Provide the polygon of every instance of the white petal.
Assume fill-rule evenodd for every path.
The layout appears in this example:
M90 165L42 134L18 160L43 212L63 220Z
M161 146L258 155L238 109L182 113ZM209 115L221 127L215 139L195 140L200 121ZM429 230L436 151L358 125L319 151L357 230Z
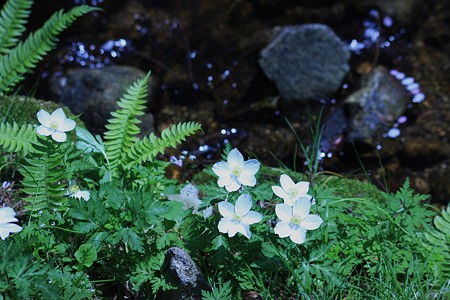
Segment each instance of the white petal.
M292 235L290 235L290 239L295 243L297 244L301 244L305 241L306 235L306 230L300 227L297 230L296 229Z
M3 207L5 208L0 208L0 223L3 223L14 222L18 221L15 217L16 214L12 208L8 207Z
M240 175L238 177L238 181L242 183L242 185L248 186L252 186L252 187L256 185L256 179L254 175L244 171L242 171Z
M22 229L22 227L18 225L14 224L0 224L0 237L3 241L6 237L8 237L10 233L16 233L21 231Z
M237 232L241 232L243 229L241 224L240 223L236 224L232 222L229 222L227 229L228 231L228 236L230 237L234 237Z
M251 233L248 225L240 223L240 224L237 225L238 231L239 232L245 236L249 239L251 238Z
M254 211L250 211L242 218L242 222L249 225L260 222L261 221L263 217L262 214L259 213Z
M288 199L289 197L287 193L279 186L272 186L272 190L276 196L277 196L283 199Z
M219 187L223 187L228 186L234 183L235 182L231 176L227 177L219 177L217 183Z
M39 112L38 110L37 116L38 120L42 125L46 127L50 127L51 123L52 122L51 117L49 113L43 109L42 108Z
M86 201L88 201L90 199L90 195L89 191L78 191L77 194L78 192L79 197L85 200Z
M211 206L209 207L208 207L202 211L203 218L207 219L208 218L211 216L212 216L213 212L213 207Z
M293 214L298 216L302 219L309 215L311 203L309 202L311 201L306 198L302 197L300 198L294 202L293 207Z
M220 177L230 177L231 173L231 169L229 164L225 162L218 162L213 165L212 169L215 174Z
M62 124L66 118L66 116L62 108L59 108L55 110L51 115L52 120L58 123L58 124Z
M292 207L288 205L284 204L276 204L275 209L276 214L278 218L282 221L287 222L285 223L290 223L292 216L293 216L292 211Z
M62 123L57 123L59 124L58 129L60 131L64 131L64 132L73 130L75 128L76 124L77 123L73 120L69 119L65 119Z
M316 215L309 215L301 222L301 226L308 230L313 230L318 228L323 222L322 218L320 216Z
M307 193L309 189L309 182L301 181L303 182L297 182L299 183L295 184L295 188L298 192L300 194L307 194Z
M233 180L229 183L229 184L225 186L226 190L229 192L233 192L238 190L241 186L241 184Z
M223 218L219 221L218 226L219 232L223 233L227 233L228 231L229 225L230 227L231 222L230 220L226 218Z
M65 142L66 138L66 134L63 132L56 131L52 134L52 138L57 142Z
M39 125L36 130L36 133L40 135L47 136L48 136L54 133L56 131L53 129L49 128L42 125Z
M243 172L247 172L252 175L254 176L258 171L260 167L260 163L255 159L251 159L249 160L244 162Z
M293 234L294 230L291 229L288 223L282 221L277 223L274 229L274 231L278 236L282 238L287 237Z
M235 209L234 205L229 202L225 201L223 201L219 203L218 204L219 211L222 216L226 218L233 218L235 214Z
M285 191L289 191L290 189L295 188L295 184L293 180L287 175L286 174L282 174L280 177L280 182L281 186Z
M243 216L247 214L250 210L252 206L252 200L250 195L248 194L244 194L240 195L235 204L235 213L240 216Z
M236 148L231 150L227 158L227 160L229 164L232 169L235 167L241 167L243 164L244 160L242 155Z

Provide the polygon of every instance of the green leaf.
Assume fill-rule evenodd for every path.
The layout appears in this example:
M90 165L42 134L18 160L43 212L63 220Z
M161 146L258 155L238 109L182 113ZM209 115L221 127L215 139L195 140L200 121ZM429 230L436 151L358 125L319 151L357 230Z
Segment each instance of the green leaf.
M81 244L79 248L75 253L75 257L79 263L79 264L84 266L89 267L97 260L97 252L96 248L94 244Z

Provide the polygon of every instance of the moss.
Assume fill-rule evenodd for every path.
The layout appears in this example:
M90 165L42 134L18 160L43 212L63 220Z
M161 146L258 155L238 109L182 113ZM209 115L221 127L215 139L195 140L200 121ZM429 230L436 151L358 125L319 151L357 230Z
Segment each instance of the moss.
M0 98L0 122L15 122L19 124L33 124L37 123L36 114L40 109L44 109L50 113L58 108L62 107L67 116L74 117L73 113L69 109L65 107L60 104L54 102L36 99L28 96L8 96L2 95ZM80 121L77 117L75 120L79 126L84 124Z

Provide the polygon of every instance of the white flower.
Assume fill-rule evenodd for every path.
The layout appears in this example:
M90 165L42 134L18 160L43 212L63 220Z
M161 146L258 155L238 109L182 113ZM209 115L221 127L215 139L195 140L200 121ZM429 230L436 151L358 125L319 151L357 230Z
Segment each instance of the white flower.
M74 129L76 125L75 121L66 118L66 116L62 108L58 108L51 114L50 114L42 108L37 114L38 121L42 124L37 127L37 133L41 135L47 136L51 135L53 139L57 142L63 142L66 140L66 136L65 132L69 131Z
M8 237L10 233L16 233L21 231L22 227L16 224L12 224L9 222L15 222L19 221L15 217L16 214L13 209L12 209L8 207L3 207L5 208L0 208L0 238L5 241L6 237Z
M249 186L253 186L256 184L256 180L255 175L259 170L260 164L256 159L251 159L245 162L242 155L237 149L232 149L227 158L227 162L218 162L213 165L212 169L215 174L219 176L218 183L219 187L225 187L228 192L237 191L242 185Z
M90 195L89 191L81 191L80 188L74 180L70 180L72 181L69 181L69 185L68 189L64 195L78 199L83 199L86 201L88 201L90 199Z
M188 184L180 190L180 194L178 194L168 195L167 198L172 201L175 201L183 203L183 209L186 210L193 208L193 213L196 214L200 205L202 202L199 198L198 196L199 192L197 188L193 185L192 184Z
M277 204L275 208L276 214L281 221L277 223L274 232L282 238L289 236L292 241L297 244L302 244L305 240L307 230L313 230L318 228L323 222L320 216L311 214L309 214L311 204L309 200L305 198L301 198L294 202L292 207L286 204Z
M280 177L280 182L281 186L272 186L272 190L274 194L283 199L285 204L292 206L295 201L301 198L306 198L309 202L313 197L307 193L309 189L309 182L301 182L295 183L287 174L282 174Z
M206 219L210 217L211 215L212 217L213 211L213 206L210 206L206 208L202 211L203 218Z
M219 212L224 217L219 221L218 228L221 233L228 233L228 237L233 237L238 231L249 239L251 238L251 233L249 229L249 225L260 222L263 216L259 213L254 211L250 211L252 204L252 200L249 194L242 194L237 200L235 206L229 202L225 201L218 203Z

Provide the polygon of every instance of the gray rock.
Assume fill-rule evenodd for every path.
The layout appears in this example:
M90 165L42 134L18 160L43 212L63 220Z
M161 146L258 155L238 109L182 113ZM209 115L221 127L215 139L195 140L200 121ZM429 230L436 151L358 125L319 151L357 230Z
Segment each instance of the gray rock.
M162 271L171 284L178 288L175 290L163 291L158 294L158 299L184 300L191 299L201 299L201 291L206 290L211 291L211 288L205 278L198 270L195 264L189 255L183 250L177 247L172 247L166 250L164 268Z
M382 136L404 111L408 102L410 101L410 96L405 88L400 83L400 82L391 76L386 68L380 66L363 76L361 83L361 88L346 98L344 102L348 115L349 119L347 140L350 142L361 142L375 148Z
M295 100L305 102L311 99L318 100L331 95L337 91L349 70L348 61L350 57L350 53L338 36L327 26L321 24L307 24L291 26L279 27L275 28L272 40L268 46L261 51L259 63L267 77L275 82L282 99L288 101Z
M134 67L128 66L108 66L102 69L78 69L72 70L63 75L55 76L51 79L51 84L50 89L53 95L57 98L65 105L69 107L74 114L81 114L81 118L85 123L87 128L96 133L102 132L107 121L111 117L110 112L114 111L118 108L117 103L127 89L136 79L144 77L146 74L142 71ZM139 118L144 121L141 127L142 133L146 135L154 130L153 117L151 114Z

